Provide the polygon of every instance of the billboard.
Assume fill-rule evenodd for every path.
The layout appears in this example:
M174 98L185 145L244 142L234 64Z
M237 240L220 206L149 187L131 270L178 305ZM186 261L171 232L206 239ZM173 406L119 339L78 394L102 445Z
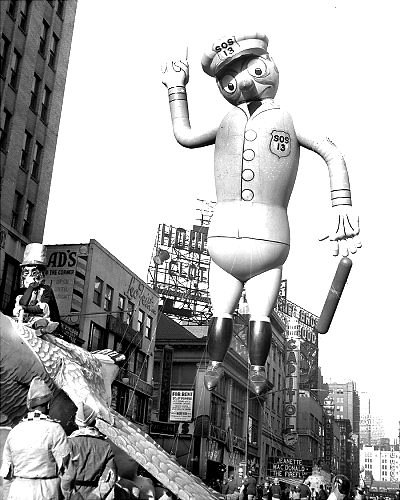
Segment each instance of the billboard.
M77 328L79 323L79 314L82 309L84 287L87 267L89 248L89 244L78 244L74 245L48 245L48 259L45 282L52 287L59 308L60 314L71 326Z
M207 250L207 241L208 227L204 225L194 225L190 230L165 224L159 224L156 241L153 249L152 260L148 270L147 282L160 296L170 308L164 312L186 319L187 324L205 324L211 316L211 303L208 291L208 286L210 262L210 257Z

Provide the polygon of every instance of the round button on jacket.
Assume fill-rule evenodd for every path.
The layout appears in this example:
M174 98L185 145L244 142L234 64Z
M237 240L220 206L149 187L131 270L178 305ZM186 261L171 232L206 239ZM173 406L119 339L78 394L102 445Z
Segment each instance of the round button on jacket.
M253 191L249 189L244 189L242 192L242 199L245 201L251 201L253 199L254 195Z
M246 169L242 171L242 179L246 181L250 181L254 179L254 174L253 170L249 169Z
M243 156L244 160L249 161L253 160L255 156L255 154L254 150L250 149L247 149L243 151Z

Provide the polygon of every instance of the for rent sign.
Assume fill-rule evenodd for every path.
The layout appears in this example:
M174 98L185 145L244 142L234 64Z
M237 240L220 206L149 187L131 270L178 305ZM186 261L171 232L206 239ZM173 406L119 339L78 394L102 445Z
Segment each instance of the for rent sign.
M193 406L193 402L194 390L172 390L171 393L170 416L169 421L174 422L172 421L181 422L192 421Z

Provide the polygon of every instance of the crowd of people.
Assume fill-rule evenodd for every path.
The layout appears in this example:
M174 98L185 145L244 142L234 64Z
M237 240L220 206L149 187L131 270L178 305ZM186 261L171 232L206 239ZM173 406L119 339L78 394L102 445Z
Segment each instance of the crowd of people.
M221 493L221 498L228 500L336 500L350 500L352 497L356 500L365 500L355 495L358 490L350 491L350 481L344 476L336 476L331 485L320 484L318 489L309 486L306 480L302 481L299 480L298 484L288 484L283 482L276 478L271 481L269 480L257 482L254 473L250 470L246 476L239 468L238 473L230 472L224 481L214 482L213 487Z

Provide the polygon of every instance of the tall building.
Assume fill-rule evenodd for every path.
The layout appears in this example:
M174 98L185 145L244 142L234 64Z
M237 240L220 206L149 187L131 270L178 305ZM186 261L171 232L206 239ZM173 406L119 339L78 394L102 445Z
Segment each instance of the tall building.
M52 287L59 307L63 332L71 341L90 351L96 350L109 349L125 354L126 361L112 387L113 400L112 405L119 413L133 420L147 431L148 415L151 405L155 334L158 312L158 294L98 242L93 239L87 243L55 245L47 245L48 261L46 283Z
M399 445L382 446L363 446L360 451L360 465L365 471L365 477L370 476L371 484L368 486L372 486L374 481L400 482L400 449Z
M232 344L224 360L225 373L214 391L210 392L204 388L204 374L208 359L206 346L207 340L207 327L199 325L181 325L162 313L157 327L154 369L154 392L150 434L163 448L175 454L180 462L195 474L208 481L233 471L237 472L241 467L253 471L258 478L265 478L268 474L269 458L294 457L294 448L283 441L284 432L285 344L282 324L276 316L272 315L273 339L270 354L267 364L268 394L257 398L248 385L247 323L236 319Z
M362 414L360 418L360 444L368 446L378 445L380 441L384 436L384 426L382 417L372 415L370 412L366 414Z
M341 446L342 452L340 468L342 472L348 475L353 484L358 484L359 480L359 472L360 420L360 399L357 391L355 382L350 381L345 383L329 383L329 396L332 398L334 407L334 418L339 424L341 428Z
M0 1L0 30L1 34L0 61L0 83L1 97L0 106L1 222L0 234L2 275L0 289L0 308L4 309L19 276L19 267L25 246L30 242L41 242L43 236L65 85L76 10L78 0L50 0L46 1L16 0Z

